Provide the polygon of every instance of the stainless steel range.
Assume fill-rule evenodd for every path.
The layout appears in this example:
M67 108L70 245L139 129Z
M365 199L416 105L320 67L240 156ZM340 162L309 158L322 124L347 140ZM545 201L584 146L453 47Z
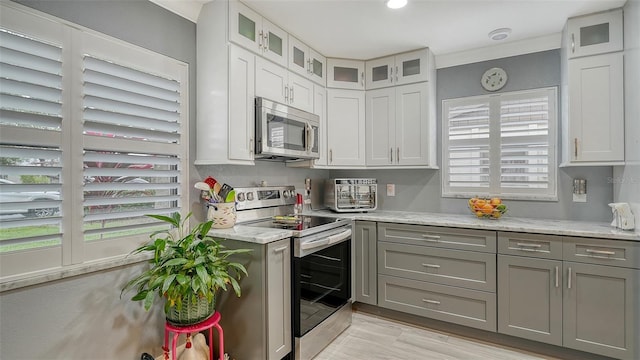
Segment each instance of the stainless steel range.
M272 187L236 188L238 222L246 226L287 229L292 231L293 252L292 267L292 307L293 311L294 357L301 360L310 360L351 324L351 220L321 216L293 215L296 198L295 188L291 186Z

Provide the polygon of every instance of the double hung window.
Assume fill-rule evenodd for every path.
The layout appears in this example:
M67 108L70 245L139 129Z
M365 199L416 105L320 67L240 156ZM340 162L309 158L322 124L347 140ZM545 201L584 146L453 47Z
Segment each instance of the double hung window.
M556 101L557 97L555 88L540 89L445 100L443 102L443 169L442 173L443 197L497 196L514 199L557 200L556 185L556 140L557 114Z

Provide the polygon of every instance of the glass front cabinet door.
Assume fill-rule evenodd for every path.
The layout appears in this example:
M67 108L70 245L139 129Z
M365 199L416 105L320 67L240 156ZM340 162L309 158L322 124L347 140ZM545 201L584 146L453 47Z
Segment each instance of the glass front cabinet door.
M623 50L623 18L622 9L615 10L598 13L569 19L567 23L567 37L566 42L569 48L568 50L569 58L573 58L593 55Z
M274 62L286 67L287 65L288 34L283 30L240 2L236 1L229 1L229 40Z
M371 60L366 62L366 87L368 90L390 86L400 85L425 81L429 81L429 50L425 48L420 50L399 54L392 56Z
M289 47L288 54L289 58L288 65L289 70L297 73L302 76L306 77L323 86L326 86L326 58L318 53L296 38L290 35L289 36Z
M327 81L327 87L332 88L363 90L365 89L365 65L364 61L343 59L327 59L328 72Z

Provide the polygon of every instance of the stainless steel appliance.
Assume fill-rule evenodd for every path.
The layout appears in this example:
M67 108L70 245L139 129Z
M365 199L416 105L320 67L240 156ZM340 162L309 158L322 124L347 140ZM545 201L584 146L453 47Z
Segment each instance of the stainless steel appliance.
M276 187L236 188L237 211L240 224L255 227L288 229L292 231L293 252L292 271L292 297L294 346L294 359L310 360L351 324L351 220L324 216L292 215L296 199L295 188L291 186Z
M260 97L255 98L256 137L255 156L258 159L286 160L319 159L319 116L279 103L271 101Z
M377 210L377 180L368 178L343 178L341 179L330 179L325 182L325 205L332 210L338 212L363 212Z

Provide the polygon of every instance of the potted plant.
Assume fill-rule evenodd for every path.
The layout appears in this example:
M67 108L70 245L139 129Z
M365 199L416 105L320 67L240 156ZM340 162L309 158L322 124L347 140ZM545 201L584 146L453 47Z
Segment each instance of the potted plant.
M191 212L183 220L177 211L170 216L156 215L146 215L170 224L172 229L156 231L150 235L150 242L134 250L131 254L149 252L154 255L150 260L150 267L131 280L123 287L121 295L133 289L137 292L130 300L143 302L145 310L149 310L157 297L165 299L164 311L169 322L180 325L193 324L204 320L213 314L216 294L220 290L226 291L228 286L232 287L237 297L241 296L241 290L238 281L243 275L247 275L246 269L242 264L228 260L231 255L250 252L250 249L228 249L208 234L212 226L212 221L200 223L189 230L187 223Z

